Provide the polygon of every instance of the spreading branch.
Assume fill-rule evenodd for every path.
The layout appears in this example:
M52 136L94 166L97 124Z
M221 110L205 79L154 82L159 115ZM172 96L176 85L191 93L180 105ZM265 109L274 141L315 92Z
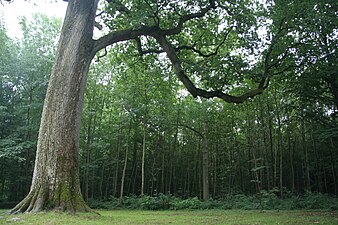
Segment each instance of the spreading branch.
M118 31L112 32L94 41L94 45L93 47L92 54L94 55L99 51L104 48L115 43L131 40L135 40L141 36L152 36L156 33L162 32L159 28L155 26L151 27L144 26L138 29L129 29Z
M113 32L102 37L94 42L93 53L94 54L103 48L118 42L130 40L135 40L139 54L160 53L165 52L173 67L174 72L193 97L214 98L216 97L230 103L242 103L248 99L260 94L267 88L270 80L271 69L274 65L271 59L273 50L281 34L286 28L282 26L283 22L282 22L278 33L272 40L270 45L266 52L264 60L264 70L261 79L257 88L249 90L241 95L236 96L225 93L221 90L208 91L197 87L186 74L182 66L182 63L178 57L177 52L180 50L191 50L199 55L203 57L209 57L218 54L219 49L225 42L232 28L229 29L221 43L217 46L214 52L207 54L195 48L195 46L185 46L173 47L167 40L167 36L178 34L182 31L185 23L190 20L201 18L212 9L216 7L214 1L210 0L209 5L198 12L181 16L176 26L170 29L162 29L158 26L143 26L137 29L131 29ZM142 50L140 36L150 36L156 39L156 40L162 49L154 49Z
M152 36L154 37L159 34L167 36L168 35L173 35L177 34L181 32L185 23L190 20L201 18L208 12L215 7L215 1L210 0L208 7L202 8L199 12L195 13L187 14L180 17L178 24L174 27L170 29L162 29L158 26L143 26L137 29L129 29L120 31L116 31L108 34L95 41L93 51L93 55L100 50L108 46L118 42L136 39L143 35L146 36ZM112 1L110 0L106 0L107 2Z
M173 66L174 71L175 73L193 97L202 97L207 99L216 97L230 103L241 103L245 101L249 98L251 98L263 92L264 88L259 87L255 89L249 91L239 96L234 96L223 92L219 90L211 91L204 90L196 87L194 84L185 73L182 67L182 64L177 55L175 49L171 45L166 39L165 36L157 36L156 39L160 45L166 53ZM265 81L265 76L263 78Z
M195 47L196 46L196 42L195 44L191 46L185 45L181 45L177 47L174 48L176 52L179 52L181 50L190 50L196 53L200 56L206 58L217 55L220 48L225 42L226 41L229 34L233 27L231 27L225 34L223 39L216 47L214 52L209 53L205 53ZM164 53L165 51L162 49L151 49L143 50L142 47L141 42L139 38L137 38L135 39L137 46L137 48L139 55L156 54Z

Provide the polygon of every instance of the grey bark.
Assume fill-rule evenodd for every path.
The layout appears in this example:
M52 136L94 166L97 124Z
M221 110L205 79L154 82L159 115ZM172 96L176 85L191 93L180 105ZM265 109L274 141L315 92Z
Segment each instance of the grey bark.
M29 194L15 207L11 211L12 213L38 211L46 209L55 209L65 211L86 211L90 210L83 199L80 191L79 172L79 134L84 92L89 66L93 57L92 50L94 44L92 37L95 14L97 6L97 1L87 0L75 0L69 2L60 38L55 62L50 79L44 104L38 139L37 151L33 176L31 188Z

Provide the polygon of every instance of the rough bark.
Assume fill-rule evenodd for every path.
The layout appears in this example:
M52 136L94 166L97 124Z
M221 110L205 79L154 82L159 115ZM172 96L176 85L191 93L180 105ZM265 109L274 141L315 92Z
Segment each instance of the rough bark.
M34 212L44 210L57 210L74 212L79 211L89 211L90 209L86 204L81 194L78 169L79 161L79 138L80 122L82 111L83 97L89 66L93 56L92 54L93 42L92 37L95 14L97 6L97 1L87 0L74 0L69 2L61 34L55 63L53 68L48 87L43 110L39 133L36 158L31 188L29 194L15 207L11 211L12 213L27 212Z

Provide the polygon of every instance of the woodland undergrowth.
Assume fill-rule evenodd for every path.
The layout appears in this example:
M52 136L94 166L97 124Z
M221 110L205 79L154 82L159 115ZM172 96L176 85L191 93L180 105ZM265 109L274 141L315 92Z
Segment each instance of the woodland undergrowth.
M255 210L259 209L264 210L287 210L310 209L338 210L338 201L337 197L319 193L306 193L301 195L289 194L283 198L281 198L273 192L262 191L259 195L245 195L243 194L229 195L219 199L212 199L205 201L201 200L196 197L188 198L185 199L169 195L160 194L156 196L145 196L141 197L135 196L128 196L124 197L122 203L119 198L112 197L106 200L90 200L89 203L90 207L94 209L131 209L154 210L172 210L195 209L203 210L204 209L228 209L251 210Z

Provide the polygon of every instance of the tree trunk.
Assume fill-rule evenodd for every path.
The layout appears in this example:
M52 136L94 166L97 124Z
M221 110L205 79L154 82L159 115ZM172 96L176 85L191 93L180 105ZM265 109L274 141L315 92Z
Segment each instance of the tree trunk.
M203 181L203 200L208 200L209 198L209 161L208 157L209 153L209 149L207 136L208 130L208 124L206 121L204 124L203 147L202 155L203 161L202 165Z
M273 119L271 114L272 110L269 101L269 99L267 99L267 103L266 104L267 108L268 124L269 137L270 157L270 162L275 166L271 167L273 168L272 172L273 176L272 177L272 181L271 186L274 187L275 187L276 183L276 175L275 160L274 147L273 130L273 125L272 121Z
M79 172L79 137L80 123L83 105L83 97L89 66L93 57L92 50L94 43L92 39L94 21L97 5L97 1L89 0L74 0L69 1L67 11L62 29L55 63L53 68L48 87L43 110L39 133L35 165L31 188L27 196L15 207L11 211L12 213L27 212L33 212L52 209L71 212L80 211L89 211L90 209L84 201L80 191Z
M129 140L128 141L125 152L124 166L123 169L121 181L120 194L120 204L122 204L123 198L124 189L125 177L127 165L128 159L128 154L129 144ZM127 138L129 139L129 137Z
M145 195L144 194L144 190L145 176L145 168L144 170L145 162L145 158L146 142L146 124L144 121L143 133L143 137L142 154L142 159L141 176L141 196Z
M132 119L130 119L128 135L127 140L125 154L124 164L123 169L121 180L120 193L120 204L122 204L124 191L125 176L127 167L128 159L128 153L130 141L130 135L131 131Z
M84 181L83 190L82 190L84 193L84 199L87 201L89 197L89 166L90 162L91 148L92 132L92 126L91 128L92 123L93 113L90 113L89 115L89 119L87 131L87 141L86 146L87 154L86 152L85 170L83 179Z
M308 153L308 149L306 145L305 123L303 118L302 120L301 123L301 129L302 141L302 145L303 151L305 155L305 189L307 191L311 191L310 176L310 169Z
M332 148L329 148L330 154L331 167L333 179L334 193L337 197L338 193L338 188L337 175L337 171L336 167L337 163L335 159L336 159L335 154L335 152L338 152L335 150L335 146L333 142L333 140L331 137L330 141L331 145L330 147Z
M119 169L120 151L121 146L122 140L121 142L122 134L122 126L120 123L119 127L117 141L116 147L117 149L116 163L115 168L115 173L113 181L113 185L112 196L115 197L117 192L118 178L119 173Z

